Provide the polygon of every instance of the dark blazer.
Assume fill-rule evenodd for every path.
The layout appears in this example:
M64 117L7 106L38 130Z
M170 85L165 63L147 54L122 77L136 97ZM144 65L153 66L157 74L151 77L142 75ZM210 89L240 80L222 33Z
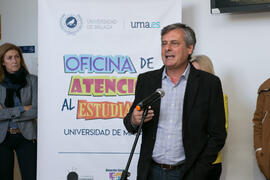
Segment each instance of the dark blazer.
M204 180L206 175L209 170L211 163L215 161L218 153L224 145L226 137L225 122L225 118L223 98L221 83L218 77L203 71L197 70L191 65L184 98L184 102L182 122L182 129L183 143L186 159L183 167L182 168L182 176L181 180ZM152 154L155 142L159 116L160 108L160 100L151 105L155 115L151 121L143 124L142 131L142 140L137 172L137 180L147 180L147 176L152 163ZM164 67L160 69L147 72L139 75L138 77L135 94L135 99L131 108L124 120L124 124L128 131L135 134L137 131L131 124L131 115L135 107L140 101L154 92L157 88L161 88L162 83L161 80Z

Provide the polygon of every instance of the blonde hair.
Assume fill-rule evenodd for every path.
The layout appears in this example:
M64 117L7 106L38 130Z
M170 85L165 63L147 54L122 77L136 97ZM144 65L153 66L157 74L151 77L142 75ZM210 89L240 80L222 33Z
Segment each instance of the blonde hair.
M212 74L215 74L214 70L213 65L209 57L205 55L195 55L197 56L193 56L190 61L191 63L193 62L197 62L199 65L201 70L208 72Z
M3 65L4 61L4 57L7 51L11 50L15 50L19 53L21 66L26 70L27 74L29 74L29 72L27 68L23 57L21 48L13 44L9 43L5 43L0 46L0 84L4 79L5 75L4 70L5 67Z

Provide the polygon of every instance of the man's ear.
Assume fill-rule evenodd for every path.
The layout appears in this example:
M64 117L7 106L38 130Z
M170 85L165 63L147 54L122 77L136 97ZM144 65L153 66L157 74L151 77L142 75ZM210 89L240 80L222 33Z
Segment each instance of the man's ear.
M188 52L190 56L192 54L194 49L194 45L190 45L188 48Z

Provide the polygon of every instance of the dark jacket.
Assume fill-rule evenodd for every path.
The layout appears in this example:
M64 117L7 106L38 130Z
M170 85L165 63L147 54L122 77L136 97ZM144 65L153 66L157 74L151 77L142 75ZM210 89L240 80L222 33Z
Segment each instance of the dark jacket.
M221 85L219 78L206 72L197 70L191 65L190 73L188 79L185 93L182 122L182 129L183 143L186 157L184 165L182 168L183 171L181 180L204 180L206 175L209 170L210 166L215 160L219 151L221 150L224 145L226 137L224 105L223 100L223 95ZM147 177L152 160L152 154L155 142L159 116L160 108L160 100L155 103L152 106L155 115L152 120L144 124L142 130L142 141L137 173L137 180L147 180ZM144 98L148 96L158 88L161 88L162 73L165 67L162 67L161 69L144 73L139 75L136 87L135 98L134 102L128 114L124 119L125 126L129 132L136 133L136 131L131 124L131 115L136 105Z

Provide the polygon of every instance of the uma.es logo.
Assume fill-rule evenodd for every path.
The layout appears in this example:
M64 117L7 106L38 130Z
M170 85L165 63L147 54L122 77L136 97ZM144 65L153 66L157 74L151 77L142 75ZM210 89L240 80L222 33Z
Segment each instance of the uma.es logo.
M160 28L161 26L160 27L160 22L154 22L144 21L146 22L142 21L131 21L130 24L131 28L138 28L136 29L145 28L143 29L147 28L145 29L150 28Z
M79 31L80 29L81 31L82 25L82 17L81 19L80 15L67 15L63 14L60 20L60 25L63 31L64 31L69 34L73 34L73 35Z

